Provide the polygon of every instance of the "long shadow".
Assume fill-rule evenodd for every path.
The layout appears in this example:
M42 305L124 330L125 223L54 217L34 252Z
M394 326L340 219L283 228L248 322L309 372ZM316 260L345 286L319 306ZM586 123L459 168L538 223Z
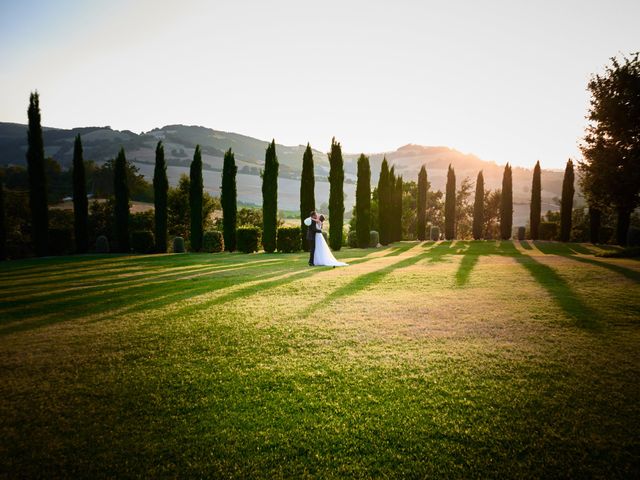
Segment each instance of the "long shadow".
M528 240L523 240L519 242L523 248L527 250L533 250L533 246L530 244Z
M572 256L566 256L575 261L597 266L603 268L608 269L629 279L637 283L640 283L640 272L619 265L613 264L603 261L595 260L588 258L584 257Z
M470 275L478 262L481 255L491 255L500 254L494 241L488 242L480 240L478 241L471 241L467 242L468 248L462 253L463 257L456 273L456 285L462 287L468 283Z
M393 247L390 253L389 253L383 256L388 257L399 256L399 255L416 246L416 243L407 243L403 242L398 246L393 245Z
M136 288L127 289L123 294L116 297L100 295L89 307L85 298L52 306L47 304L39 308L30 308L17 312L10 324L0 330L0 336L16 332L30 330L61 322L72 320L93 314L118 309L117 314L103 317L96 321L106 320L115 316L121 317L129 313L143 310L147 308L155 309L220 289L227 288L236 275L239 279L247 276L233 272L224 278L180 280L176 281L165 281L149 286L142 285ZM188 311L195 308L199 309L237 299L241 297L258 293L264 293L271 289L322 272L322 268L309 268L305 266L305 270L285 277L259 283L224 294L209 301L202 302L186 307L178 312ZM297 262L293 265L284 265L260 275L251 276L251 280L267 279L282 275L302 267ZM30 316L49 314L52 308L59 308L61 305L64 309L59 316L44 318L30 322L26 321ZM350 263L363 263L374 258L362 258Z
M603 324L600 316L583 302L569 286L565 280L550 267L537 261L533 256L526 255L519 251L511 241L503 241L500 245L500 250L506 255L512 257L529 272L534 279L552 296L556 303L568 316L572 318L577 326L589 330L596 331L602 329Z
M544 254L552 254L564 256L579 254L587 254L591 255L594 253L582 245L577 243L548 242L544 241L532 241L533 245Z

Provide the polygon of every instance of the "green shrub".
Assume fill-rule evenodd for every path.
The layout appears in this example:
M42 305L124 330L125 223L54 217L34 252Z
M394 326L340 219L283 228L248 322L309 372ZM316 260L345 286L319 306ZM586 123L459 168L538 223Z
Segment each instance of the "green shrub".
M261 238L261 229L254 226L242 226L237 229L237 247L240 252L247 253L252 253L258 251L259 249Z
M224 251L224 240L222 232L215 230L209 230L204 232L203 237L203 251L210 253L215 253Z
M624 248L619 250L604 252L595 255L599 257L612 258L633 258L640 257L640 247L630 247Z
M541 222L539 226L539 236L541 240L553 240L557 239L558 231L558 224L554 222Z
M348 246L352 248L357 248L358 246L358 238L357 233L355 230L351 230L348 234Z
M374 248L376 248L380 242L379 241L379 232L374 230L371 230L369 236L369 247Z
M628 231L627 238L627 245L630 247L636 246L640 246L640 228L634 227L630 227Z
M109 246L109 242L107 237L103 235L99 235L96 239L96 253L109 253L110 249Z
M155 219L153 210L146 210L148 211L141 212L131 213L129 217L129 227L132 232L137 231L154 231Z
M153 253L155 246L155 242L153 232L149 230L138 230L131 233L131 246L134 252L139 253Z
M440 231L439 227L435 226L432 226L430 230L430 238L432 241L436 241L439 240L440 236Z
M176 236L173 241L173 252L176 253L185 253L186 249L185 248L185 242L183 237L177 236Z
M279 252L288 253L300 251L302 247L301 242L301 229L298 225L294 227L279 227L277 230L277 249Z
M49 239L48 246L50 255L64 255L73 253L74 249L73 242L73 230L66 228L49 228Z
M517 228L517 237L519 241L521 241L525 240L525 234L526 230L524 226L521 226Z
M600 243L605 244L613 243L612 242L612 240L614 236L615 231L613 227L601 227L600 230L599 235L599 239Z

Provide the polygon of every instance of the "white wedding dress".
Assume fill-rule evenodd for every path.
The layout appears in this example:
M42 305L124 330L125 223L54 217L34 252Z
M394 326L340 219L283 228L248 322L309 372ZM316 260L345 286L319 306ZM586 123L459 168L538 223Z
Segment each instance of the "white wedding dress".
M322 234L323 233L316 233L316 238L314 256L314 266L347 266L347 263L341 262L336 260Z

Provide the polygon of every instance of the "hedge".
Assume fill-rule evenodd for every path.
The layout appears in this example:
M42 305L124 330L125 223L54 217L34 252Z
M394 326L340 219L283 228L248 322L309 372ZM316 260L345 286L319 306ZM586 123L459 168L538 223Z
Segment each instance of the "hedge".
M240 252L247 253L252 253L258 251L260 245L262 232L260 228L253 226L244 226L237 229L237 248Z
M139 253L152 253L155 248L155 242L153 232L149 230L139 230L131 233L131 246L134 252Z
M358 239L357 232L354 230L348 232L348 246L352 248L357 248L358 246Z
M302 249L301 238L301 227L297 226L294 227L288 226L277 228L277 236L276 247L279 252L286 253L298 252Z
M209 230L204 232L203 237L203 246L202 251L210 253L215 253L224 251L224 240L222 232L215 230Z

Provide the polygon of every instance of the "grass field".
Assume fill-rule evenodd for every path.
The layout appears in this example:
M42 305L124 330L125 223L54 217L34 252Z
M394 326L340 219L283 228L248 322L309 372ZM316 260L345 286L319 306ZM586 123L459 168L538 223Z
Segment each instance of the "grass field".
M336 256L351 263L346 268L307 268L304 254L196 254L141 256L78 256L7 262L0 265L0 474L4 477L128 477L276 478L285 477L530 478L638 478L640 468L640 261L597 258L594 246L537 242L402 242L383 249L341 251Z

